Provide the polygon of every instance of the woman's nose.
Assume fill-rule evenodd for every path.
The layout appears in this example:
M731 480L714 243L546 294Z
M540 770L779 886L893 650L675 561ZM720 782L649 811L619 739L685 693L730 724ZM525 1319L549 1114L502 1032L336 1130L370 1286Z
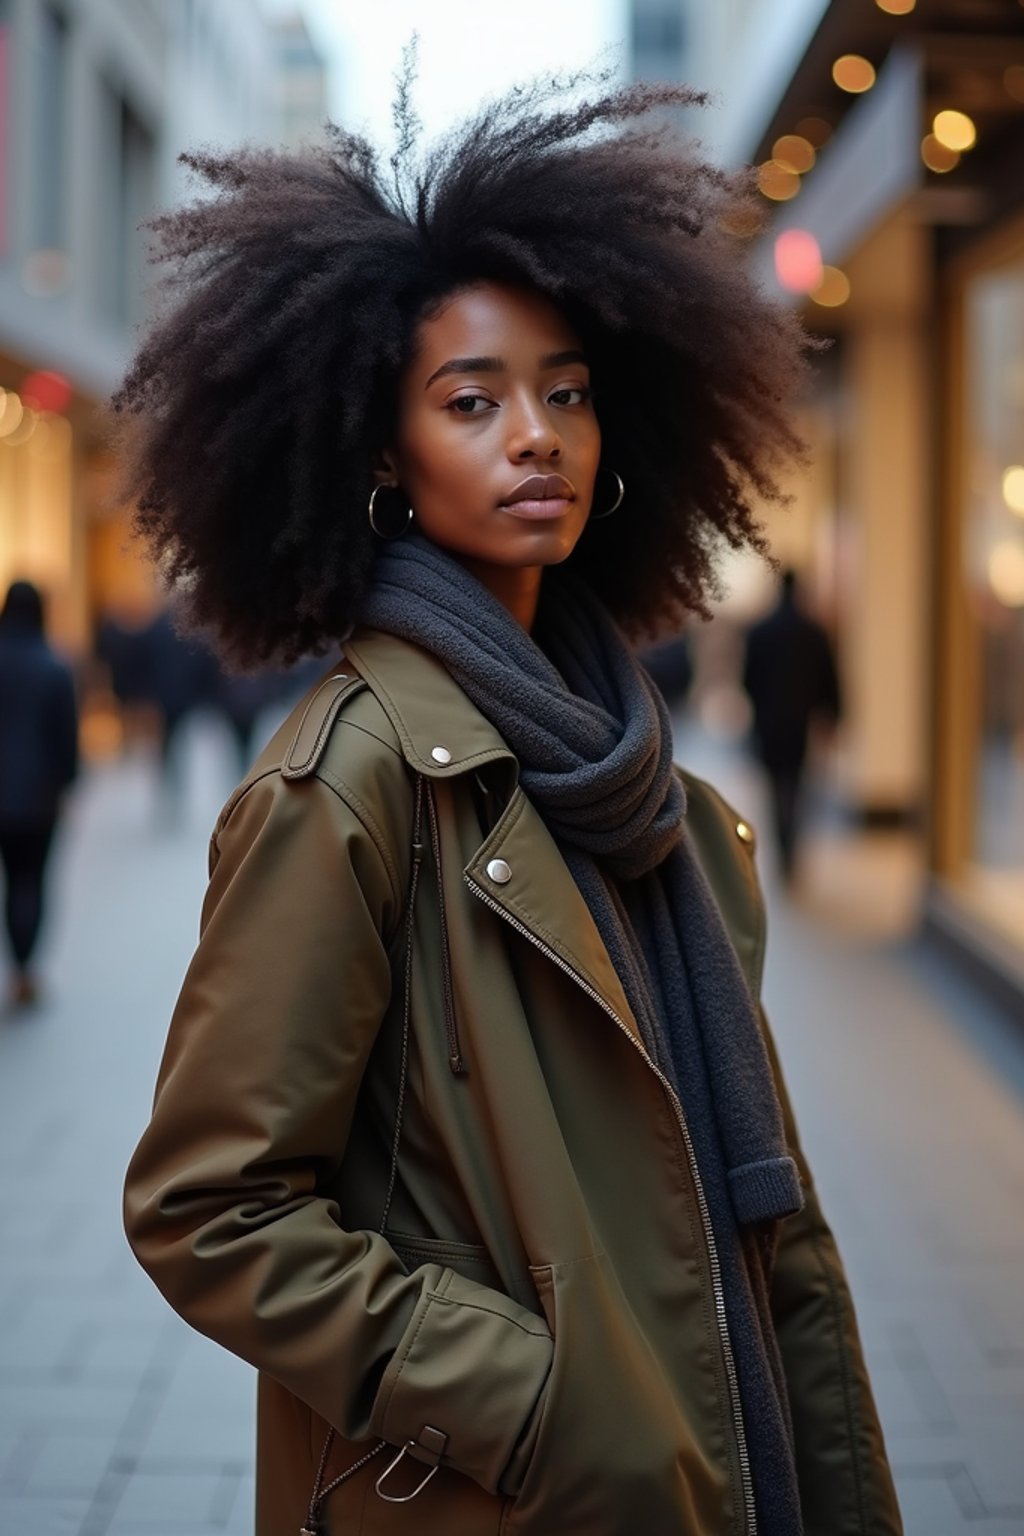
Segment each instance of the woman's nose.
M509 457L515 460L531 457L558 459L562 447L559 433L547 413L539 403L522 404L515 412L508 442Z

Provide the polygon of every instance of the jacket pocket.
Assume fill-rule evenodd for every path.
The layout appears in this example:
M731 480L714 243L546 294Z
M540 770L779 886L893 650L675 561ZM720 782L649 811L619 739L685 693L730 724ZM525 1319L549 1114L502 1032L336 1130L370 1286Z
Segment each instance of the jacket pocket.
M515 1490L501 1531L528 1536L635 1536L638 1530L657 1534L722 1528L719 1507L708 1523L708 1509L700 1499L692 1437L660 1365L637 1322L604 1254L530 1270L554 1340L552 1367L532 1425L517 1449L509 1491ZM705 1466L704 1473L720 1486L721 1479Z
M505 1290L501 1277L485 1246L444 1239L417 1236L385 1229L383 1234L407 1270L411 1272L425 1263L438 1263L477 1283L499 1291Z

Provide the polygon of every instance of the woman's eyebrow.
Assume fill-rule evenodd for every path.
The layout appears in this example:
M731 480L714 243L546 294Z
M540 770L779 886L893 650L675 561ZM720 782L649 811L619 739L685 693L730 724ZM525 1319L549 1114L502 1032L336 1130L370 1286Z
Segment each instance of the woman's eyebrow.
M432 383L443 376L460 373L500 372L505 370L507 365L503 359L493 355L450 359L443 364L426 380L425 389L429 388ZM576 347L543 355L540 360L540 367L544 369L563 366L575 362L587 364L584 352Z

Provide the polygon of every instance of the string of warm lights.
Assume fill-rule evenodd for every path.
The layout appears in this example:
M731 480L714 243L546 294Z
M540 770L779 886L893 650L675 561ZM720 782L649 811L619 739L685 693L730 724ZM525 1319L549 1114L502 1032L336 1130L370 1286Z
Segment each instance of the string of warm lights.
M775 274L780 287L828 310L847 304L851 294L850 278L840 269L825 263L819 241L809 228L789 227L776 234L773 251ZM1007 512L983 559L989 592L1003 607L1024 610L1024 540L1018 519L1024 521L1024 462L1007 465L1000 478L1001 500ZM788 202L799 195L804 177L813 172L821 150L832 133L832 126L822 118L807 117L774 141L770 157L758 167L757 178L761 193L772 202ZM920 144L921 159L927 170L940 176L954 170L978 143L978 126L968 113L954 106L938 104ZM878 77L874 63L860 54L844 54L833 60L831 78L837 88L852 96L871 91ZM1002 88L1015 102L1024 103L1024 64L1008 64L1002 72ZM895 17L908 15L915 10L916 0L874 0L879 10Z
M793 292L803 294L825 307L839 307L850 297L850 281L840 269L824 265L814 237L808 231L788 230L776 241L775 262L779 284ZM762 195L772 202L787 202L799 195L803 178L814 168L819 151L833 130L825 119L810 117L798 123L795 132L782 135L773 144L771 157L757 168L757 184ZM935 113L930 130L923 138L919 149L926 169L940 175L950 172L977 142L977 126L967 113L953 108L944 108ZM831 78L840 90L857 96L873 89L878 73L869 58L849 52L833 60ZM1009 65L1002 79L1008 94L1024 102L1024 65ZM875 0L877 8L893 16L906 16L915 10L916 0Z

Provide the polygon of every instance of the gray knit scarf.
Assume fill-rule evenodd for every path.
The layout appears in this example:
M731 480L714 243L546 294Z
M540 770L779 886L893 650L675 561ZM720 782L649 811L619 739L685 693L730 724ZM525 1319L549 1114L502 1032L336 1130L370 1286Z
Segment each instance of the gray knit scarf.
M801 1526L788 1402L768 1304L777 1222L803 1205L798 1173L786 1145L781 1111L754 1003L686 827L686 790L673 767L671 726L664 701L588 584L556 568L546 572L533 632L524 630L493 595L446 553L415 532L379 552L359 622L398 635L434 654L519 759L521 785L547 824L593 916L635 1016L647 1050L677 1091L687 1119L718 1249L762 1536L799 1536Z

